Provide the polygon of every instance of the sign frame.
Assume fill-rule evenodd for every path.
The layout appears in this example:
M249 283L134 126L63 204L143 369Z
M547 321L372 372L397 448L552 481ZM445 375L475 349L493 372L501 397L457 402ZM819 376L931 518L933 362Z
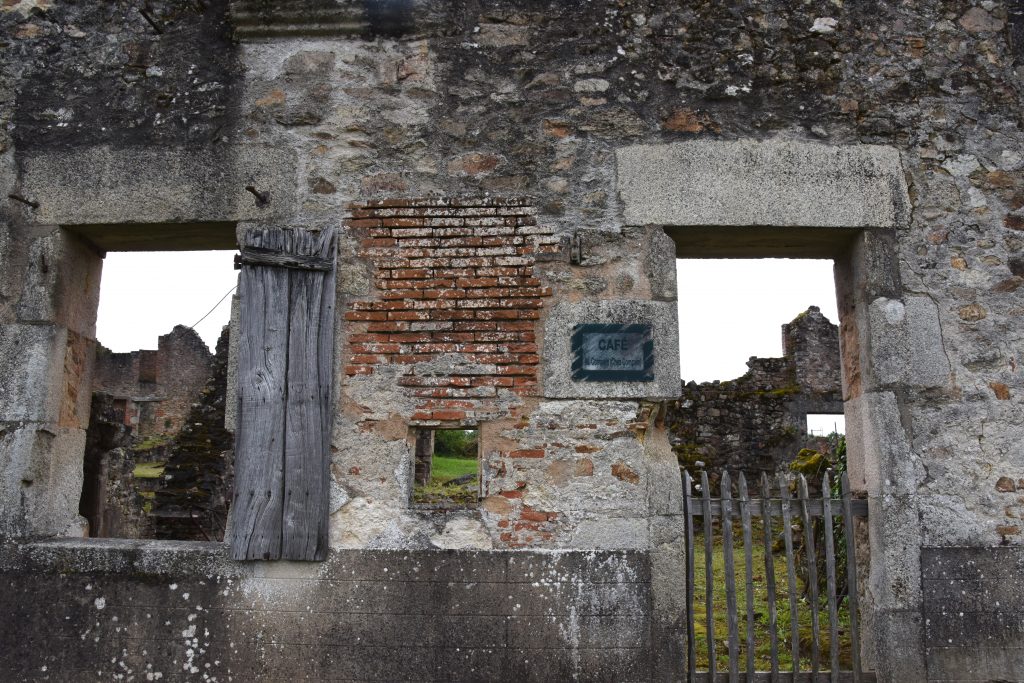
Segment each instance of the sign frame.
M571 340L572 357L571 376L574 381L599 382L654 382L654 356L653 327L650 323L613 324L585 323L574 325ZM642 370L605 369L584 368L585 337L597 334L611 335L620 334L642 335Z

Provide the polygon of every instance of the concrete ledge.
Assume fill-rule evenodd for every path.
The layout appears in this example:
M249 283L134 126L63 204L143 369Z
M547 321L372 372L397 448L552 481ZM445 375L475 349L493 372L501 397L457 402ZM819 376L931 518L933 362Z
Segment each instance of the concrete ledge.
M264 220L288 215L294 202L296 175L294 153L262 147L236 147L228 150L140 147L115 148L104 146L63 152L48 152L19 158L25 195L40 203L34 217L39 223L67 225L135 223L187 223L248 220ZM246 186L268 195L262 206Z
M605 680L628 681L652 680L651 655L659 646L651 642L651 587L649 554L641 552L425 551L337 550L323 563L231 562L220 544L95 540L0 545L0 611L7 617L0 621L0 680L104 680L138 672L159 672L162 681L193 681L200 672L212 680ZM657 680L679 680L682 673L675 669Z
M623 147L617 151L618 186L627 225L655 224L697 226L781 226L792 227L893 228L907 225L909 198L898 151L890 147L867 145L843 147L788 141L695 141L682 143Z

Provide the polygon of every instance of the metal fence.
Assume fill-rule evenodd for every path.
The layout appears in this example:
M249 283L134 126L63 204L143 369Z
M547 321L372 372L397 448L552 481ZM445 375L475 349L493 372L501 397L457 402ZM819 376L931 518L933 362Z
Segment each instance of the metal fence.
M721 474L718 497L713 499L707 471L700 472L697 494L694 479L684 470L684 518L686 522L686 584L688 679L691 683L786 681L874 682L874 673L861 672L859 618L853 517L867 517L867 502L852 498L847 474L841 474L839 495L834 498L832 477L826 472L821 481L821 492L810 495L804 475L772 481L763 473L753 499L742 472L734 483L727 471ZM695 593L703 588L703 614L694 611ZM703 554L703 582L698 581L697 554ZM742 576L737 580L737 555L741 555ZM784 577L776 577L785 557ZM742 608L736 603L741 592L744 604ZM780 615L790 622L780 627ZM755 610L755 594L762 598ZM707 642L697 647L699 635Z

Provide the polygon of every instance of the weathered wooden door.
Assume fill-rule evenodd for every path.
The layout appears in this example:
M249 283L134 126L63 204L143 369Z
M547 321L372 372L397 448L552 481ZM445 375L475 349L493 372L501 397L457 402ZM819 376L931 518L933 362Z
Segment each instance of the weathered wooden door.
M236 431L236 471L229 540L232 558L242 560L262 559L324 560L328 551L329 451L334 334L335 242L333 230L318 232L286 229L264 228L248 230L241 241L240 313L237 378L239 407Z

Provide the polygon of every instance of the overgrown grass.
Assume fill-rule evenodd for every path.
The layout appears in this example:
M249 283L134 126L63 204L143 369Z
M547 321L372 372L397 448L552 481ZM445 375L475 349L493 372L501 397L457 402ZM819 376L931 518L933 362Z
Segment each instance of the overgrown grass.
M459 458L434 455L432 459L431 479L428 485L415 485L413 495L413 502L420 504L449 505L464 507L476 504L478 495L478 458ZM466 483L455 485L446 485L448 481L472 474L474 479Z
M768 596L763 537L763 522L757 518L753 523L752 575L753 593L755 668L759 671L770 671L770 644ZM715 658L718 671L728 671L728 625L726 603L725 565L720 526L715 526L712 563ZM787 571L784 553L772 554L775 579L779 666L781 671L792 671L792 643ZM697 669L706 670L708 666L708 634L705 603L705 558L703 529L695 529L694 548L695 573L694 616ZM740 644L739 653L740 670L744 670L746 658L746 611L745 562L742 547L742 529L737 524L734 528L734 567ZM799 631L801 671L809 671L811 667L812 617L809 599L801 596L805 586L797 579L798 604L796 614ZM851 665L850 627L848 606L845 598L838 608L840 669L848 669ZM825 596L819 599L820 670L830 669L828 608ZM775 534L780 533L779 522L774 520Z
M140 479L152 479L159 478L163 474L165 467L165 462L142 462L135 465L133 472L134 477Z

